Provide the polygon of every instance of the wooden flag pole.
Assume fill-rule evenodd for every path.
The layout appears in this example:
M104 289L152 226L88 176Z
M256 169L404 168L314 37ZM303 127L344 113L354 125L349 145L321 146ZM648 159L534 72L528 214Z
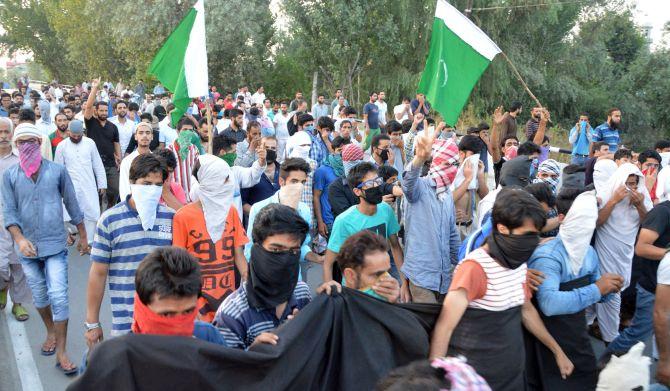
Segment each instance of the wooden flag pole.
M532 93L515 66L508 57L505 53L506 52L500 51L501 54L509 64L511 67L517 78L523 86L526 91L529 95L536 103L539 108L543 108L542 104L540 102L534 94Z
M209 154L213 154L213 143L214 133L212 127L212 118L210 102L209 96L206 100L206 116L207 122L208 140L207 153Z

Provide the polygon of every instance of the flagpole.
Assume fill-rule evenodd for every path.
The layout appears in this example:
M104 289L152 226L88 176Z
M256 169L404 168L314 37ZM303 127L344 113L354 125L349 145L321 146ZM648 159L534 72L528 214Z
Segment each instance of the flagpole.
M508 57L503 50L499 53L504 57L511 67L517 78L523 86L526 91L530 96L536 103L539 108L543 108L542 104L540 102L534 94L532 93L515 66Z
M213 143L214 133L211 125L212 123L212 119L210 101L210 100L209 96L206 100L206 114L207 124L208 138L208 142L207 153L209 154L213 154Z

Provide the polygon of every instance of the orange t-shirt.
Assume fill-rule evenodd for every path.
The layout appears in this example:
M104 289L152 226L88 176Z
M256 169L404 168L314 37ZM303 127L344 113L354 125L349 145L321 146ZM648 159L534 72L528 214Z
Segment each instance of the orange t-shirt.
M198 299L198 308L201 320L211 322L218 308L225 298L234 291L236 287L234 253L236 247L244 246L249 240L243 227L235 207L231 206L227 216L225 229L221 239L214 244L207 231L203 210L199 203L191 203L178 210L173 219L173 245L184 248L198 259L201 267L202 279L202 297Z

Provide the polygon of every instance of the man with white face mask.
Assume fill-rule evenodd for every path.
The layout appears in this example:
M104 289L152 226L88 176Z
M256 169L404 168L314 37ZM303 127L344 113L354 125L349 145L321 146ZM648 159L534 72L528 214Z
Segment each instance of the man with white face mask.
M197 258L202 267L202 295L198 300L198 312L201 320L211 322L216 311L226 297L236 289L239 284L247 279L247 262L244 256L243 247L248 241L242 224L240 215L234 203L235 178L228 164L217 156L207 154L199 156L194 168L194 173L199 184L199 200L183 207L175 214L174 221L173 245L184 248ZM242 281L236 281L236 269Z
M126 199L104 212L99 220L91 254L91 262L87 291L87 307L85 325L86 330L85 337L89 348L103 339L102 329L99 320L100 307L105 291L105 281L109 278L112 318L111 336L118 336L130 332L133 318L135 272L141 260L156 248L172 245L172 222L175 211L159 203L164 181L168 178L167 168L162 160L151 154L139 155L132 163L129 174L131 193Z
M535 339L531 339L535 349L527 349L527 362L534 364L527 367L529 383L537 389L551 390L556 389L591 390L595 388L597 379L596 362L585 325L585 309L592 304L609 300L612 294L620 291L625 281L621 275L600 272L598 256L590 244L598 216L598 210L595 192L580 193L581 189L565 188L559 193L557 201L557 212L562 221L558 236L554 239L540 246L535 250L528 263L528 267L542 272L545 277L544 282L539 286L535 304L542 319L550 334L556 339L575 366L575 370L567 379L561 378L560 374L551 359L554 356Z

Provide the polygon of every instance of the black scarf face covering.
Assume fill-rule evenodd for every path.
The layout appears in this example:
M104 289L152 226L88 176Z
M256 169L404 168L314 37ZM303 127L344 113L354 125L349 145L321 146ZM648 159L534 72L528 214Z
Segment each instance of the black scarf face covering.
M489 249L488 252L491 257L498 261L504 266L511 269L515 269L527 262L539 243L539 235L535 233L531 233L520 235L508 234L506 235L494 230L486 240Z
M282 303L288 301L292 294L298 281L300 253L296 254L292 252L275 253L267 251L259 244L255 243L252 247L249 268L249 277L247 283L247 298L251 307L258 309L271 309Z

